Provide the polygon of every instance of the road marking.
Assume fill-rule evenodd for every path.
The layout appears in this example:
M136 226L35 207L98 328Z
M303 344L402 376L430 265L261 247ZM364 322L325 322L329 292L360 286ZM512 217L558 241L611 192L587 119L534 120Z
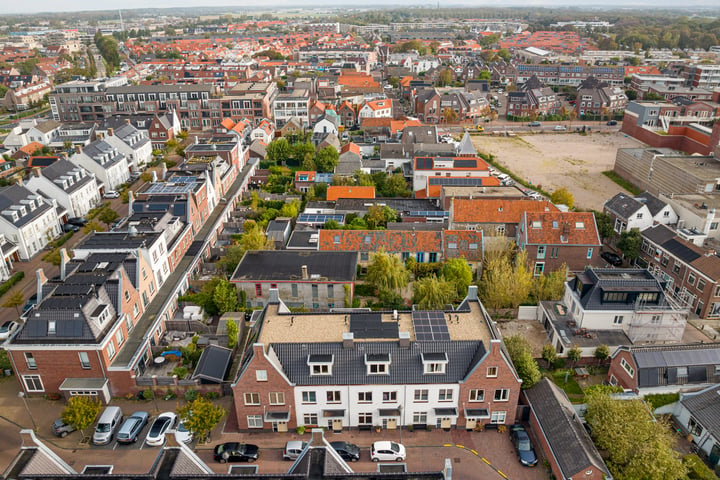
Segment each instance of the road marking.
M458 448L464 449L466 448L462 445L458 444L454 445Z
M479 454L479 452L473 449L469 450L475 455L478 456Z
M502 476L502 477L507 479L508 478L502 471L498 470L496 470L498 474Z
M481 460L487 464L489 465L491 464L490 461L483 457L481 457Z
M455 445L447 443L442 445L445 447L451 447Z

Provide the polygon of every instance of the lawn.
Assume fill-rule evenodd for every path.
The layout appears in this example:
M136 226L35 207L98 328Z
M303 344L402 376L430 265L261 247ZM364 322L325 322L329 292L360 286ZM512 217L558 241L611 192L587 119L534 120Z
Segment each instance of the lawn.
M570 400L574 403L581 403L584 397L584 394L582 389L574 377L572 369L560 369L550 372L546 372L546 376L552 379L555 384L564 390ZM566 373L567 375L567 382L566 379Z

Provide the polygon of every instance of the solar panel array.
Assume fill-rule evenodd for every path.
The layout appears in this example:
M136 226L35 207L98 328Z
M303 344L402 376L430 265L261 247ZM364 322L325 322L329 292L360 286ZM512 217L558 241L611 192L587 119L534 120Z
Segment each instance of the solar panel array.
M429 177L429 181L430 185L458 186L483 186L483 179L475 177Z
M152 183L145 193L154 194L183 194L192 192L197 186L196 177L191 176L189 177L183 177L183 182L163 183Z
M340 214L300 214L297 220L298 223L325 223L330 220L334 220L340 223L344 222L344 215Z
M445 211L411 211L408 216L423 217L449 217L449 212Z
M365 339L369 338L382 339L395 339L399 338L399 328L397 322L383 322L381 314L377 313L356 313L350 315L350 326L349 331L353 332L355 339Z
M412 313L412 317L416 340L420 342L449 341L450 337L444 312L438 311L417 311Z

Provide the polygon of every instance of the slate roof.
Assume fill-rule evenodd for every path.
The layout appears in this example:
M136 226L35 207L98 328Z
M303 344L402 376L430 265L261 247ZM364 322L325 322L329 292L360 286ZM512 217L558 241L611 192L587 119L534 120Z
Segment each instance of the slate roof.
M678 259L704 275L715 281L720 281L720 257L714 254L708 253L703 249L686 240L678 237L674 231L664 225L658 224L647 229L642 232L642 236Z
M609 308L613 310L635 310L635 303L615 303L609 304L601 302L603 290L612 291L621 291L656 292L660 294L661 300L664 296L663 289L659 282L649 271L642 269L618 268L588 268L569 283L573 290L578 280L585 286L589 286L580 298L580 302L586 310L605 310Z
M306 252L284 251L247 251L239 263L231 278L232 282L255 281L297 281L302 279L302 267L307 265L308 275L318 275L328 281L345 282L353 281L356 275L357 255L353 253L337 252ZM305 281L318 281L309 279Z
M95 232L81 241L75 248L83 250L87 249L91 250L96 249L133 250L146 247L153 245L157 238L161 236L165 232L142 232L135 235L131 235L126 232L118 231L120 232Z
M469 223L519 223L522 217L525 212L558 212L559 210L553 204L548 201L540 201L528 199L473 199L453 198L452 208L453 212L452 217L452 222Z
M203 350L191 379L200 379L215 383L221 383L227 373L232 361L232 350L221 346L213 345L207 345Z
M657 197L646 191L635 197L639 201L647 206L654 218L661 210L667 206L667 203L661 200Z
M695 394L690 394L684 395L680 402L697 421L717 439L720 438L720 385L715 385Z
M407 231L373 230L331 230L321 229L317 247L321 251L364 252L373 252L382 248L388 253L415 252L442 252L442 232L432 231Z
M464 134L462 139L457 148L457 155L462 156L477 156L477 151L473 145L469 135L467 131Z
M624 347L624 349L629 351L633 357L636 365L639 369L646 368L663 368L667 367L688 366L720 365L720 343L707 344L669 345L663 345L631 347Z
M628 219L643 207L643 203L623 193L619 193L604 203L604 207L623 219Z
M676 237L676 233L671 229L665 225L661 224L657 224L650 227L641 232L642 236L659 246L664 245L667 241Z
M21 201L37 196L35 193L20 185L16 184L0 189L0 212L7 210L12 210L11 206L18 206L23 205ZM40 205L31 211L26 205L26 214L21 216L21 211L18 210L18 221L13 221L11 216L2 214L2 216L5 220L19 228L39 217L53 207L41 199L35 199L35 203Z
M120 162L126 158L123 154L119 153L116 148L115 148L103 140L99 140L92 143L83 148L83 154L89 157L106 170ZM99 156L103 156L107 154L109 159L104 163L102 163L94 157Z
M273 343L269 346L274 350L286 374L292 383L300 385L339 385L456 383L463 379L472 369L477 358L486 352L485 347L481 341L455 341L412 342L410 348L400 348L398 342L355 342L352 348L343 348L342 342L308 343L301 346L296 343ZM429 375L425 374L421 353L441 353L447 353L448 361L445 374ZM307 362L308 355L334 355L332 375L311 376ZM365 360L365 355L389 354L391 359L389 374L377 375L368 375Z
M525 212L521 224L521 234L525 240L525 244L540 245L566 245L601 246L601 241L596 226L595 218L593 212Z
M63 176L70 176L72 181L65 190L62 186L62 183L59 184L55 183L56 187L63 189L67 192L71 193L90 183L95 181L95 179L89 175L85 169L65 159L61 159L51 165L43 169L42 175L51 182ZM83 173L79 180L75 180L74 172L79 170Z
M526 397L562 473L564 478L570 478L592 466L609 475L610 474L602 459L564 392L544 377L539 383L530 389L523 391Z

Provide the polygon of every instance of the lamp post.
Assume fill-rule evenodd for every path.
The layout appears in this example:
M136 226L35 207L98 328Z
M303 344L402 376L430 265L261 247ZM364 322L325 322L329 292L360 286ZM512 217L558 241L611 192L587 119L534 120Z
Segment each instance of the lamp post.
M400 414L400 424L399 428L400 436L400 442L398 443L402 444L402 434L403 422L402 409L402 405L398 405L398 410Z
M36 425L27 401L27 397L24 391L19 391L18 393L18 397L22 398L25 408L29 416L33 426L33 431L37 431L37 427Z

